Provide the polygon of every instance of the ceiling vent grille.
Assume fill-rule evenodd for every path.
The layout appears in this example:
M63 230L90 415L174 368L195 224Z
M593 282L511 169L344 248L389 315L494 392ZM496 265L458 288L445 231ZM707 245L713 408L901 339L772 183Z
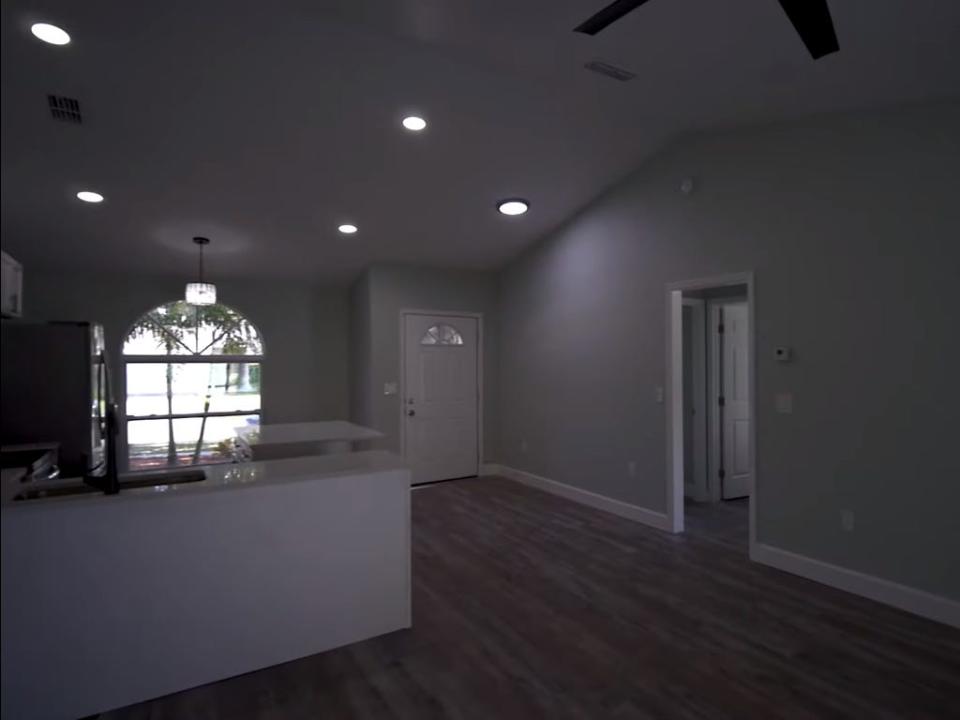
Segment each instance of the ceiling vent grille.
M48 95L48 104L52 117L56 120L76 124L81 124L83 120L78 100L71 98L53 95Z
M596 60L585 63L584 67L591 71L611 78L621 82L626 82L636 77L635 73L629 71L606 62Z

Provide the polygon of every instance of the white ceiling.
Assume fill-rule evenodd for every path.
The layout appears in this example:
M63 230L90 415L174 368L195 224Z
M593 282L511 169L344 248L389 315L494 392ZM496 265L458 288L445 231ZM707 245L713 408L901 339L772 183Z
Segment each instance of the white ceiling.
M212 237L209 267L213 276L308 276L331 281L347 280L372 261L391 261L474 268L494 268L552 229L676 134L695 129L757 122L816 112L960 95L960 3L953 0L830 0L842 51L813 62L775 0L653 0L594 38L570 31L608 0L372 0L240 2L233 0L170 2L20 0L4 3L2 39L2 245L26 264L184 275L194 271L193 234ZM53 121L45 104L47 92L79 98L86 121L80 127ZM37 42L27 28L38 20L62 25L74 38L61 48ZM622 84L582 69L592 58L613 62L638 74ZM525 217L507 219L494 211L497 198L519 195L532 201ZM398 122L408 111L424 115L431 125L419 136L403 131ZM84 187L102 192L108 200L97 207L78 202L73 195ZM359 224L359 234L342 237L335 228L343 220Z

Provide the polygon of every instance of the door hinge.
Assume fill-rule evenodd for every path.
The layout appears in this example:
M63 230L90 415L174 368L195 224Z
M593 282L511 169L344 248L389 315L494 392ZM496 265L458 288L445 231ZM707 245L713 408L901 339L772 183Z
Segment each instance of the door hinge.
M718 400L718 404L721 408L725 406L725 397L723 396L719 396Z
M721 322L718 326L718 333L723 334L725 331L725 325Z
M718 476L721 480L725 479L725 472L724 468L720 468L718 472Z

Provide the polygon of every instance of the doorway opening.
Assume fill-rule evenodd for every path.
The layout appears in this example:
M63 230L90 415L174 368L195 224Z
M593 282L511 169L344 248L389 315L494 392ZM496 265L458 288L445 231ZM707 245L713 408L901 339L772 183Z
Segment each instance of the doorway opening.
M731 536L730 540L753 542L756 495L754 366L753 283L750 273L674 284L668 287L668 514L673 532L683 532L687 522Z

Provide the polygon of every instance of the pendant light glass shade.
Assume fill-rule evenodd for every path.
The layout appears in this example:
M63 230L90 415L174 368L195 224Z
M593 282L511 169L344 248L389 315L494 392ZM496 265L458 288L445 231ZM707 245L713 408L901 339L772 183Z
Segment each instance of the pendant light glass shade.
M202 306L215 304L217 296L216 291L216 287L213 283L197 282L186 283L185 298L186 302L190 304Z
M197 282L186 283L185 292L185 301L189 304L200 306L206 306L215 304L217 300L216 286L212 283L204 282L203 250L205 245L209 244L209 239L202 237L194 237L193 241L199 248L200 253L199 262L199 277Z

